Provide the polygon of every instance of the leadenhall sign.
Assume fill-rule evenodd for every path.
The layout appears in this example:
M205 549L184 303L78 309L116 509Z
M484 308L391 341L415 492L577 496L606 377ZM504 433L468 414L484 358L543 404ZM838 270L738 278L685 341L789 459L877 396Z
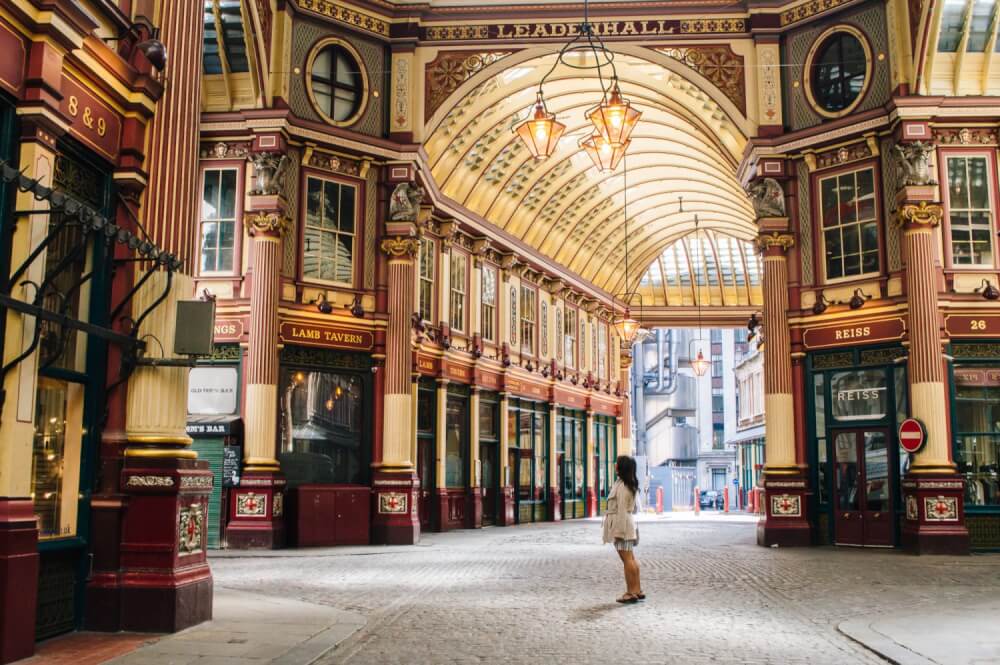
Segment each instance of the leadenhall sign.
M894 318L885 320L820 326L805 329L802 335L802 342L804 347L810 350L842 346L850 346L880 342L899 341L903 339L905 332L905 324L903 318Z
M422 28L421 40L426 41L489 40L564 39L580 36L581 23L558 22L554 23L473 24L430 26ZM658 19L621 21L595 21L591 23L594 33L602 37L633 37L681 34L729 34L746 32L747 24L745 18L730 18L679 20Z
M374 340L371 331L361 331L329 326L325 326L302 322L283 322L280 327L279 333L282 342L288 344L355 350L369 350L373 348Z

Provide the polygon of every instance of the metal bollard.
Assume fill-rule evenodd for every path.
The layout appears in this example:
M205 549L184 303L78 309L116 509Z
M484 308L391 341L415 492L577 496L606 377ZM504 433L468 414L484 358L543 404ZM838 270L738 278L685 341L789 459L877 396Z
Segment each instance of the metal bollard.
M695 486L693 490L694 497L693 504L693 508L695 516L700 514L700 492L698 486Z

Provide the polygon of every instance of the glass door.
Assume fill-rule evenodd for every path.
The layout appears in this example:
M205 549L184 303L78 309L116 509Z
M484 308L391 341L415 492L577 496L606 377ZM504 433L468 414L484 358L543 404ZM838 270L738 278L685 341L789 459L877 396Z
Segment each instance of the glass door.
M834 478L834 507L835 543L839 545L868 546L893 546L892 505L892 488L894 479L890 477L890 465L887 429L864 429L860 430L834 431L833 436Z

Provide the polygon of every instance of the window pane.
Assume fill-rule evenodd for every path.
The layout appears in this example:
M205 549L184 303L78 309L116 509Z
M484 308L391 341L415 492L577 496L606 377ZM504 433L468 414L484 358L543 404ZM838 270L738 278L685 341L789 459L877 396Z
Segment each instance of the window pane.
M938 52L956 52L961 38L964 22L966 0L945 0L941 22L941 30L938 45Z
M851 223L857 220L857 215L855 199L855 183L854 174L848 174L839 177L838 182L840 202L840 222L843 224Z
M822 222L825 227L836 225L839 220L838 209L837 186L837 182L836 178L829 178L821 181L821 190Z
M43 539L71 536L76 533L82 439L83 435L82 421L84 390L82 385L40 376L38 383L32 456L31 496L38 521L39 537Z
M968 505L1000 505L1000 492L996 480L1000 462L1000 366L994 365L981 366L958 366L954 369L956 434L954 448L954 457L959 470L966 478L966 495L965 500Z
M237 173L235 169L222 170L221 179L220 208L220 217L227 219L235 219L236 191L236 177Z
M347 185L340 185L340 206L339 227L342 232L354 234L355 230L355 188Z
M963 158L948 158L948 164L949 186L949 201L952 208L964 209L969 207L969 196L966 169L966 160Z
M969 185L970 207L975 208L984 209L989 208L989 196L987 167L985 158L978 157L968 159L968 173Z
M202 220L210 220L219 218L219 197L221 172L217 170L205 170L204 177L202 215Z

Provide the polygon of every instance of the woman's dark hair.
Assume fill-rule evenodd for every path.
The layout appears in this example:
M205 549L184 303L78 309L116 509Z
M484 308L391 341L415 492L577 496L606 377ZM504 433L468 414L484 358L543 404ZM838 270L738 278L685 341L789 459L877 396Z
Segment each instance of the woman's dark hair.
M616 472L618 476L633 494L637 494L639 487L636 470L636 463L633 457L622 455L616 459Z

